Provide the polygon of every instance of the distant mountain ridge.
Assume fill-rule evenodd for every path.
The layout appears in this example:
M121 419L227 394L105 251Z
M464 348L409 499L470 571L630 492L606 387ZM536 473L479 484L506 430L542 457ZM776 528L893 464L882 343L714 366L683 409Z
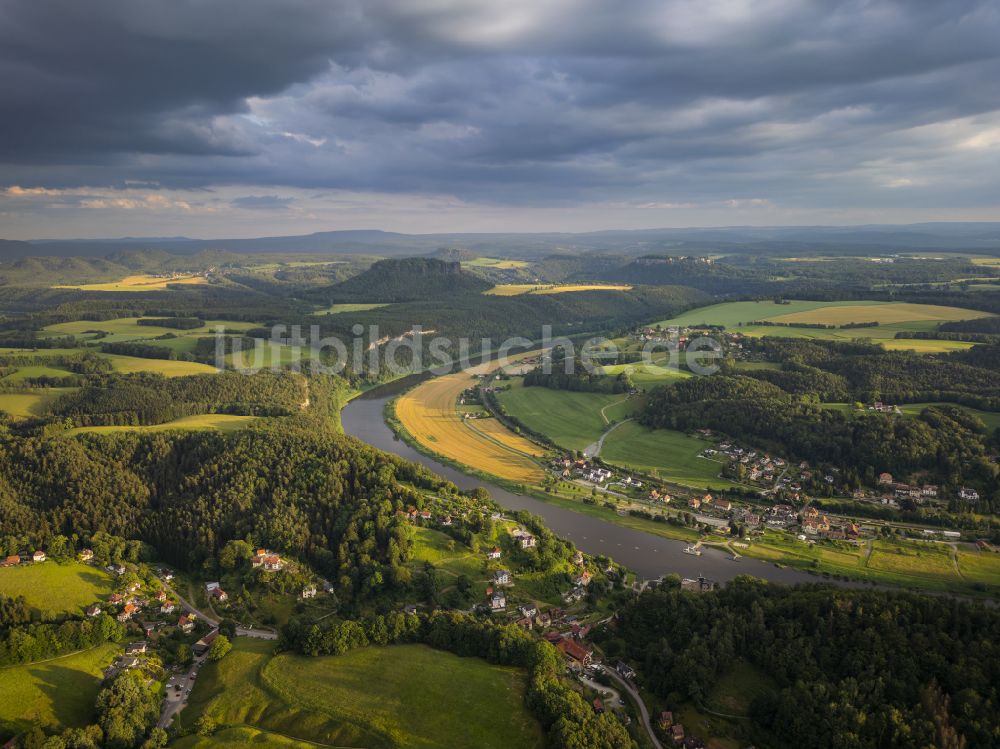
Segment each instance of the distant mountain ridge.
M86 240L44 240L32 241L0 240L0 260L32 256L103 256L113 252L159 250L175 254L192 254L209 250L239 253L276 252L349 253L395 257L441 253L446 258L449 251L508 257L539 258L550 254L589 252L639 255L651 253L704 254L715 252L788 253L820 254L824 252L883 253L918 250L935 251L961 250L1000 255L1000 222L930 222L906 225L732 227L613 230L579 233L463 233L407 234L377 230L349 230L322 232L296 236L281 236L244 239L136 238Z
M326 299L333 303L352 302L379 303L406 302L433 299L469 293L480 293L492 287L489 282L462 270L460 263L432 258L385 259L375 263L367 270L338 284L314 291L312 295Z

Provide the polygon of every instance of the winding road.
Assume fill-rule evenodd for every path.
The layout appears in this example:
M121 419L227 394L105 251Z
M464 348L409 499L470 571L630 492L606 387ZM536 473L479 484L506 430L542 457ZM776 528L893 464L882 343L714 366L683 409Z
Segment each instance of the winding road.
M648 710L642 698L636 689L611 668L604 667L604 673L621 686L637 706L643 723L651 742L656 749L663 749L662 744L655 733Z
M617 428L626 423L635 420L632 418L627 418L614 424L601 435L597 442L593 443L584 449L583 456L587 458L599 457L605 438L609 435ZM603 409L602 414L603 417Z

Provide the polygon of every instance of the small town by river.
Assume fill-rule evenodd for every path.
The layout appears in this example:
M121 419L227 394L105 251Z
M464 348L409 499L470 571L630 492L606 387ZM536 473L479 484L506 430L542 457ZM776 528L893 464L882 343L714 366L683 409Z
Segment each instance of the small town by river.
M739 575L747 574L774 582L789 584L828 581L795 569L777 567L770 563L743 557L738 561L733 561L728 553L707 546L700 557L683 552L687 543L624 527L547 502L529 495L516 494L500 486L462 472L421 453L399 438L385 422L383 416L385 405L406 385L396 382L370 391L350 401L341 414L344 432L379 449L423 465L463 489L482 487L488 490L496 502L507 509L528 511L541 517L553 532L570 540L586 554L608 556L632 569L643 579L655 579L670 573L692 578L702 576L718 582L728 581Z

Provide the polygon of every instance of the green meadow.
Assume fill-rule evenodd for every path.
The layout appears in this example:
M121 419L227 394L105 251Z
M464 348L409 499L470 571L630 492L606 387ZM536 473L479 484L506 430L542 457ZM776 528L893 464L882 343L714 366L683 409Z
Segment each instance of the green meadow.
M200 715L208 714L224 729L248 727L294 739L341 747L428 749L470 746L487 748L540 747L544 744L540 727L524 707L525 675L517 669L495 666L478 659L460 657L420 645L363 648L341 656L309 658L287 654L274 655L273 643L241 639L222 661L205 665L182 717L185 725L193 725Z
M34 723L53 730L69 727L83 727L94 720L94 705L101 686L102 672L121 650L117 644L109 643L81 652L44 661L0 668L0 740L30 729Z
M581 450L596 441L612 422L619 420L634 410L639 399L629 397L625 394L609 394L578 392L551 389L537 386L525 387L520 379L514 379L510 390L498 393L498 400L511 415L533 430L543 434L560 446L570 449Z
M606 462L652 474L663 480L691 487L720 489L738 486L734 482L717 477L724 465L714 460L699 457L699 453L713 443L677 431L664 429L651 429L636 422L628 422L623 424L607 435L600 455Z
M50 325L43 329L45 333L56 336L71 335L86 337L87 335L102 332L106 334L101 340L110 342L154 338L168 333L179 337L192 336L202 336L214 334L217 327L222 326L230 333L245 331L256 326L256 323L221 320L207 320L201 327L185 330L153 325L139 325L137 317L98 321L83 320Z
M42 613L62 614L66 613L79 614L89 605L105 598L112 590L112 580L105 571L97 567L76 562L60 563L50 560L42 563L22 564L11 567L0 567L0 593L11 597L24 596L29 606Z
M73 435L89 433L94 434L108 434L124 432L159 432L172 430L233 432L247 427L263 417L247 415L209 414L200 414L180 418L160 424L141 426L95 426L74 428L66 431L66 435Z
M64 393L71 392L74 388L39 388L35 389L0 393L0 410L16 418L26 418L44 415L46 406Z

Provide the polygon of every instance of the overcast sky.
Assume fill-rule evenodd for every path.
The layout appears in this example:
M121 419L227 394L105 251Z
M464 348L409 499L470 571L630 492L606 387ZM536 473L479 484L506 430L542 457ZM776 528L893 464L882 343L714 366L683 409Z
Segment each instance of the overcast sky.
M75 0L6 0L0 4L0 237L247 236L373 227L409 232L559 230L702 225L848 223L1000 219L1000 0L799 1L785 0Z

